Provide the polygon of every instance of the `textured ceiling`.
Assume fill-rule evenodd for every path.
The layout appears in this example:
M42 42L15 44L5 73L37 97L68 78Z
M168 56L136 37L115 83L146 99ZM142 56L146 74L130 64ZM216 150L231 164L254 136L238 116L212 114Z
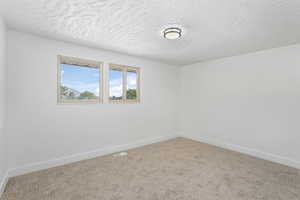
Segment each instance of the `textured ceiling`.
M241 54L249 52L292 44L300 42L300 0L0 0L0 13L11 28L41 35L56 39L63 40L137 56L144 57L178 65L189 64L204 60ZM184 32L181 40L171 41L164 39L161 35L161 30L168 24L177 24L183 27Z

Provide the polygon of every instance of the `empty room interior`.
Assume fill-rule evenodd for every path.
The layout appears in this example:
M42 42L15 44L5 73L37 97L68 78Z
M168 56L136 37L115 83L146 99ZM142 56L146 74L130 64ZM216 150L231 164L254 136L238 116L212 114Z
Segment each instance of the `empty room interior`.
M86 0L0 0L0 200L300 200L300 0Z

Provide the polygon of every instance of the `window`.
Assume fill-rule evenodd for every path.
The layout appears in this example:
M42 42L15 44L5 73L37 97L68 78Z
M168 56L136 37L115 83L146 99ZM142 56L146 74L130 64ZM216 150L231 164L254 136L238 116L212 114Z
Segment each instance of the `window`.
M127 69L127 80L126 84L127 82L126 89L126 96L127 100L137 100L137 81L138 79L137 70Z
M122 69L116 68L110 68L109 73L109 78L110 80L109 85L109 89L110 97L109 95L110 100L117 100L122 101L123 99L123 73Z
M140 100L140 85L139 81L140 77L140 72L139 68L133 67L125 66L110 64L109 73L109 98L111 102L139 102Z
M101 95L102 97L102 64L101 62L86 60L75 58L70 57L58 56L58 102L65 103L90 102L98 102L102 100Z

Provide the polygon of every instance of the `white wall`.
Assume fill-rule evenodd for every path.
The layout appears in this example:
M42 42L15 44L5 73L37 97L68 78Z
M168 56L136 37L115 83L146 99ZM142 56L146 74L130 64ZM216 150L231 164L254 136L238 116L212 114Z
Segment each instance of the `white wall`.
M300 168L300 52L300 45L286 47L268 50L250 54L205 62L183 67L181 70L181 93L180 132L186 136L240 151Z
M4 22L0 16L0 197L1 195L2 187L3 183L5 180L5 176L7 168L7 164L6 143L5 126L6 122L6 107L7 109L6 102L6 50L7 52L6 45L6 27Z
M72 155L120 145L129 144L144 140L168 136L174 134L175 113L175 94L177 77L177 68L169 65L114 53L79 46L71 44L42 38L31 35L13 31L9 31L8 38L8 107L9 111L8 118L9 146L14 147L9 150L10 156L9 169L20 168L33 164ZM102 104L66 105L58 105L56 96L57 88L56 82L57 64L57 55L62 55L104 61L106 67L109 62L141 67L141 104L110 104L106 102Z
M38 37L28 34L9 30L8 39L8 122L9 167L17 174L47 161L118 146L173 135L177 127L180 134L184 136L240 151L300 168L300 128L298 121L300 114L300 45L268 50L246 55L205 62L183 67L180 71L180 90L178 94L178 68L157 62L79 46L71 44ZM56 58L58 54L63 55L104 61L106 69L109 62L142 67L142 72L142 102L138 104L109 104L57 105L56 98ZM181 96L179 104L175 101Z

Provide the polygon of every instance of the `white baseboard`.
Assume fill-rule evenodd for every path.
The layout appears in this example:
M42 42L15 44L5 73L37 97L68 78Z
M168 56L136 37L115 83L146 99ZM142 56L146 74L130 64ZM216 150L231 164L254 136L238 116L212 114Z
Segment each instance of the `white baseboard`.
M182 135L181 137L189 138L190 139L209 144L215 146L246 154L249 155L266 160L284 165L295 168L300 169L300 162L292 159L276 155L270 153L264 152L257 150L233 144L225 143L225 142L205 137L197 136L198 137L189 136L181 134Z
M122 151L154 143L171 139L176 138L176 136L172 135L168 135L170 136L165 136L146 139L137 141L132 143L121 145L108 147L101 149L96 150L89 152L81 153L69 156L51 160L40 162L34 163L21 167L13 169L10 169L8 174L10 178L11 177L17 176L25 174L32 172L50 168L63 165L68 164L79 161L93 158Z
M9 178L8 171L4 174L4 176L2 180L0 180L0 199L4 191L7 184Z
M150 144L175 138L178 136L176 135L168 135L170 136L165 136L146 139L137 141L132 143L121 145L108 147L89 152L82 153L60 158L31 164L21 167L13 169L10 169L3 179L0 186L0 194L4 191L8 178L25 174L32 172L50 168L63 165L68 164L79 161L93 158L126 150ZM227 143L206 137L197 137L189 136L182 134L178 134L179 137L183 137L187 138L212 145L239 152L263 159L300 169L300 162L284 157L280 156L241 146Z

